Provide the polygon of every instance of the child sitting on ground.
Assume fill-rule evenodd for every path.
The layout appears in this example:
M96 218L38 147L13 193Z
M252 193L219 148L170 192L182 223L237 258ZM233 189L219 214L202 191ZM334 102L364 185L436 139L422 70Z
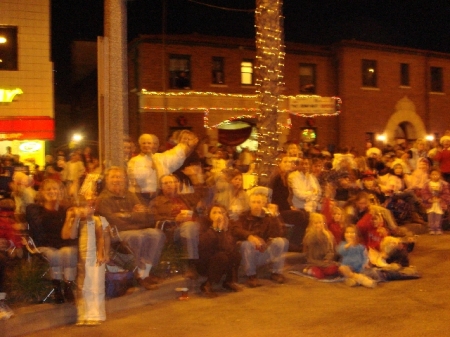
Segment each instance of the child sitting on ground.
M420 277L416 267L411 265L409 259L408 242L405 244L402 239L391 236L386 236L382 241L380 245L380 250L370 248L368 253L370 262L373 267L374 277L382 281L402 280L409 279L415 279Z
M345 240L340 243L337 248L337 252L342 258L339 270L346 279L345 283L350 286L362 285L366 287L373 288L376 286L376 281L363 274L364 270L368 264L368 260L366 248L361 244L359 242L357 227L354 225L350 225L346 227L344 236Z
M372 248L380 251L380 244L384 237L389 235L389 230L385 224L384 220L381 214L373 210L363 216L357 223L357 227L359 231L361 238L362 243L367 249Z
M335 242L337 243L342 241L345 227L344 218L344 211L339 207L335 206L333 202L328 198L324 198L322 209L322 213L325 217L327 226L330 232L333 234Z
M306 255L308 267L304 268L303 273L313 276L319 279L322 279L328 276L338 275L338 265L335 259L335 242L333 234L327 228L324 215L317 213L310 213L309 222L303 241L303 250Z

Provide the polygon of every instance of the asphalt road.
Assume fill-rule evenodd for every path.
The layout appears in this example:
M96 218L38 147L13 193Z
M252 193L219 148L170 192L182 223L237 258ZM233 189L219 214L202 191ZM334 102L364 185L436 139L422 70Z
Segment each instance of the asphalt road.
M325 283L292 274L287 274L287 283L282 285L275 284L267 280L262 288L246 289L240 293L220 293L220 297L213 299L206 299L192 292L188 301L180 301L175 298L160 303L109 315L107 321L98 327L85 327L67 326L39 332L27 336L135 336L185 337L204 336L208 337L259 336L368 336L450 336L450 325L448 321L450 314L450 233L440 236L421 235L418 239L416 247L410 257L413 265L417 267L423 278L412 280L381 283L374 289L359 287L351 288L342 283Z

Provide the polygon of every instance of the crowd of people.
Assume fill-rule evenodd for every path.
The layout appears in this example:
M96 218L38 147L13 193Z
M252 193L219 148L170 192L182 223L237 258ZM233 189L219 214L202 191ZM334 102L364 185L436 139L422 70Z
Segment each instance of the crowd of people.
M307 257L300 273L320 280L326 278L341 278L350 286L362 285L373 288L381 281L418 277L417 270L409 264L409 255L414 247L414 233L402 225L411 221L427 228L431 235L443 234L442 225L450 199L448 183L450 179L450 136L444 135L433 149L428 149L425 141L420 139L410 148L403 146L378 148L368 144L364 156L346 147L332 153L317 146L302 147L295 142L287 142L277 161L277 169L271 172L269 186L256 186L255 181L255 158L247 148L239 156L232 147L218 147L199 140L192 131L184 130L173 135L163 149L156 135L142 134L136 147L130 139L124 139L124 164L102 169L98 157L91 147L71 152L67 160L63 152L46 158L44 171L32 177L22 172L14 172L10 184L10 193L0 200L0 248L1 252L0 287L2 291L6 259L22 255L24 231L32 239L38 251L48 260L55 304L77 299L78 325L95 325L106 319L104 307L105 264L109 264L110 246L119 238L129 248L136 264L135 276L140 287L154 291L163 280L154 272L166 244L177 243L183 251L184 277L194 279L204 277L199 289L205 297L217 297L218 282L226 290L236 292L244 290L239 279L240 271L247 288L259 287L258 268L266 264L270 271L269 279L277 284L286 282L283 273L286 251L301 252Z

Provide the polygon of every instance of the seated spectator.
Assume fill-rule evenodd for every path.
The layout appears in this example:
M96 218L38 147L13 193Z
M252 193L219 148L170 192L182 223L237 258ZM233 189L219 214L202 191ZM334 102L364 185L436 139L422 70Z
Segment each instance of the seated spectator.
M369 249L368 255L373 271L372 276L382 281L402 280L409 279L415 279L420 278L420 274L418 272L416 267L410 265L409 256L409 252L411 251L409 242L404 242L398 238L390 236L386 236L381 242L379 250Z
M25 215L26 207L30 204L35 203L36 192L33 187L33 177L29 176L22 172L15 172L13 175L12 181L10 185L12 191L11 195L14 199L15 207L15 215L17 223L25 223Z
M278 208L283 222L293 226L292 231L289 236L289 250L292 251L301 252L302 248L301 247L303 238L308 222L309 213L303 209L299 210L295 210L291 209L290 200L290 193L288 185L288 176L295 168L295 161L298 159L282 154L279 159L278 169L275 172L271 177L268 186L272 191L272 197L271 202L279 207Z
M376 173L371 171L365 171L362 176L361 182L362 186L361 190L365 192L369 195L371 203L375 205L379 205L384 204L386 197L377 184L376 175Z
M236 242L228 230L228 218L226 210L223 206L215 205L211 207L207 224L208 229L200 234L199 245L199 259L197 267L200 274L207 276L207 280L200 286L202 293L208 297L216 297L217 293L212 290L212 285L219 282L224 274L226 276L222 284L223 288L234 292L241 291L241 287L237 285L238 270L240 265L241 257L239 253L236 249Z
M412 173L408 180L406 181L408 189L412 189L418 198L422 199L421 195L421 191L429 179L430 164L430 160L428 158L420 157L417 161L417 167Z
M157 288L158 278L150 273L153 267L158 265L162 250L164 246L165 236L163 232L159 229L151 228L154 224L154 220L148 211L147 207L142 204L136 195L128 191L126 174L123 168L114 166L108 169L105 174L106 187L99 196L99 200L98 211L99 215L105 217L111 226L115 226L120 233L120 237L129 247L133 253L138 267L137 274L139 284L149 291Z
M302 158L303 158L303 153L299 145L299 144L294 141L287 141L284 145L284 146L287 156L291 157L295 157L298 160Z
M356 225L360 234L361 239L361 243L368 249L372 248L373 249L380 250L381 241L391 233L385 224L384 220L381 214L369 212L364 215L357 223Z
M76 276L77 258L77 240L70 239L66 240L62 239L62 230L66 217L66 208L62 199L61 188L60 183L51 179L47 179L42 182L39 190L36 204L31 204L26 207L26 219L29 225L30 234L36 246L49 262L50 266L50 276L52 280L54 290L53 294L55 303L63 303L65 300L70 302L74 301L74 297L72 287ZM64 285L64 297L62 290L62 282Z
M325 197L323 201L322 208L322 213L325 217L327 226L329 230L333 235L336 243L342 241L345 227L345 215L343 209L335 205L333 201L331 201L329 197Z
M360 192L353 198L349 202L344 209L346 214L347 219L347 223L352 224L357 224L359 220L363 218L367 213L379 214L383 217L384 223L388 229L391 235L401 237L413 244L413 234L409 230L404 227L399 227L396 222L392 215L391 211L384 207L378 205L374 205L370 203L370 196L364 192Z
M322 279L328 276L332 276L338 274L338 264L335 258L335 240L333 235L327 228L324 215L317 213L311 213L310 215L309 222L303 242L303 250L306 255L308 266L303 271L305 274L313 276L318 279Z
M388 201L387 208L393 211L394 216L399 223L409 220L416 223L425 224L426 212L421 202L413 191L406 188L406 175L404 173L402 163L397 159L393 164L387 180L387 183L381 187L387 197L391 197Z
M352 197L358 193L359 189L356 185L351 183L349 174L345 171L342 171L337 174L335 182L337 183L333 186L335 190L334 199L339 207L343 207Z
M21 237L19 234L14 217L14 210L15 206L13 200L8 198L0 200L0 300L5 299L6 295L4 284L6 280L6 271L7 267L14 257L22 258L23 256ZM0 308L0 319L6 319L12 316L13 314L12 310L4 303Z
M178 187L179 183L176 175L164 175L160 180L161 186L161 194L159 195L150 202L150 212L154 216L156 221L170 221L176 225L174 233L174 240L181 243L183 247L188 266L185 277L195 279L198 277L196 269L196 263L199 257L198 253L199 227L199 223L195 220L196 216L196 207L199 200L197 194L178 194Z
M218 177L216 180L216 184L214 200L228 210L229 218L236 221L241 214L249 209L248 195L243 188L243 176L241 171L237 169L232 169L230 170L224 171L223 175Z
M270 279L277 283L284 283L285 279L282 274L285 258L284 254L288 249L288 240L282 237L283 231L282 227L283 225L279 217L266 213L265 208L267 204L267 195L256 193L249 196L250 210L244 213L240 216L238 221L233 221L230 227L231 233L239 243L244 271L248 278L246 284L251 288L261 286L257 279L256 268L269 262L272 263Z
M319 183L315 176L310 171L310 162L307 158L300 160L299 169L289 174L288 182L292 195L292 205L297 211L302 209L309 212L315 212L318 208L322 193Z
M342 258L339 270L346 279L345 283L350 286L362 285L369 288L373 288L377 286L377 282L364 274L369 262L366 248L361 244L359 242L357 227L353 225L348 225L345 231L344 239L337 247L337 252Z

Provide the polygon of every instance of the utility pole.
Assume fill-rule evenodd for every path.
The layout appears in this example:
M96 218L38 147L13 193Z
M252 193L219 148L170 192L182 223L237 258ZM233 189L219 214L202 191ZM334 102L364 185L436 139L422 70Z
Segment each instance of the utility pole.
M115 166L123 166L124 159L123 148L123 137L128 134L128 88L127 53L127 15L126 0L104 0L104 37L98 38L98 73L99 133L101 161L106 167Z
M278 155L279 139L280 133L278 121L278 110L280 93L284 85L283 79L284 59L284 41L282 7L283 3L282 0L256 0L255 20L256 32L256 46L257 52L255 69L256 77L257 93L259 101L258 124L257 122L258 136L258 148L256 157L258 180L258 185L267 186L270 173L276 165L275 159Z

